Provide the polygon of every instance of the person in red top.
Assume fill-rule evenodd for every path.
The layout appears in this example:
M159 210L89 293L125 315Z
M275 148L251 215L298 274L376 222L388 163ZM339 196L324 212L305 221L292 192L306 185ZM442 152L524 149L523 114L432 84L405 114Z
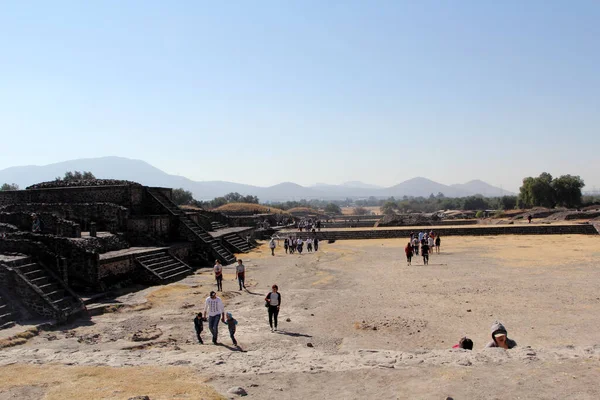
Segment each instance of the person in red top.
M407 259L407 265L410 266L411 266L411 261L413 254L413 248L411 243L409 242L405 248L405 251Z

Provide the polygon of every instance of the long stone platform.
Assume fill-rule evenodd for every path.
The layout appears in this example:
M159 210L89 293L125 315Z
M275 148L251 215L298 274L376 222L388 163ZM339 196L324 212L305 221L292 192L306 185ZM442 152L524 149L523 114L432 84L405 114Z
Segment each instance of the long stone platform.
M391 238L408 238L411 232L418 232L421 230L428 232L432 230L436 232L436 235L445 236L482 236L505 235L538 235L561 234L575 234L598 235L599 231L591 224L546 224L500 225L462 226L439 226L381 228L363 229L365 228L347 229L323 229L319 232L314 233L310 232L299 232L296 230L288 230L280 232L279 235L283 237L288 235L292 236L305 238L310 237L317 237L322 240L380 239Z

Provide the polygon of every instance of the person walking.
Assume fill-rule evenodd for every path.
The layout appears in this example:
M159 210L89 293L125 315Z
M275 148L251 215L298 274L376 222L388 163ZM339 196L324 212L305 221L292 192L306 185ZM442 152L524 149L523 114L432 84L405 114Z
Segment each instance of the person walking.
M245 266L243 265L243 261L240 259L237 260L238 263L236 267L236 277L238 281L239 287L239 291L243 290L241 288L246 289L245 284Z
M319 244L319 240L316 236L313 241L314 250L315 252L318 251Z
M299 237L296 242L297 244L297 249L300 255L301 253L302 255L303 247L303 242L301 238Z
M222 271L223 273L223 268L219 260L216 260L214 267L214 272L217 285L217 291L222 291L222 282L223 278Z
M227 318L226 317L226 322L228 326L230 337L232 340L234 346L238 345L234 335L235 335L236 330L236 326L239 322L235 319L234 319L231 312L227 312L226 314Z
M439 235L438 235L435 240L435 245L436 253L438 254L440 253L441 239Z
M269 248L271 249L271 253L273 257L274 256L274 252L276 245L276 243L275 238L272 238L269 243Z
M416 256L420 255L419 254L419 242L417 238L418 237L415 237L412 242L413 251Z
M281 302L281 296L278 291L278 287L276 284L272 286L272 292L268 293L265 299L268 309L269 323L272 332L277 330L278 322L277 318L279 313Z
M435 244L435 239L434 241L433 237L429 236L428 240L426 241L429 243L427 243L432 253L433 253Z
M407 259L407 265L410 266L411 266L411 261L413 254L413 248L411 243L409 241L407 245L405 248L405 252Z
M430 250L429 246L425 240L423 240L421 247L421 254L423 258L424 265L428 265L429 257L429 250Z
M312 240L313 239L309 238L306 240L307 248L307 252L312 252Z
M209 329L212 335L212 340L213 344L217 344L218 336L218 330L219 318L223 322L225 322L225 312L223 303L221 299L217 297L215 292L211 291L209 297L205 299L205 303L204 316L208 315L208 319Z
M197 339L199 342L199 344L203 344L203 341L201 337L201 334L203 330L203 320L202 313L198 313L196 317L194 319L194 323Z
M285 238L284 241L284 249L286 254L288 254L289 243L288 238Z

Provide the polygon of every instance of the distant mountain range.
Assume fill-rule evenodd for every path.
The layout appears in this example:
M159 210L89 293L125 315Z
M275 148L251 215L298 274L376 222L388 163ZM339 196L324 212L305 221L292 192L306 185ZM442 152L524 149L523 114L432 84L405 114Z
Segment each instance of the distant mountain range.
M326 199L365 198L371 196L386 198L393 196L398 199L404 196L423 196L436 195L441 192L447 197L460 197L478 194L488 197L507 195L515 194L479 180L474 180L464 184L444 185L422 177L417 177L387 188L356 181L348 182L339 185L319 184L309 187L287 182L268 187L261 187L223 181L194 181L181 176L168 174L144 161L118 157L104 157L100 158L79 159L41 166L27 166L11 167L0 171L0 183L16 183L22 188L40 182L52 180L68 171L90 171L98 178L131 180L149 186L180 188L191 191L196 199L207 200L232 192L237 192L244 195L256 195L262 201L279 201L309 199Z

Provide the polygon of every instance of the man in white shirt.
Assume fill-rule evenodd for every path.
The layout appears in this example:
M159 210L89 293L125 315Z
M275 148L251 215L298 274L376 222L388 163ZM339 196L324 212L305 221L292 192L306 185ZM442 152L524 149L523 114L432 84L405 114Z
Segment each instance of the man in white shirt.
M205 301L205 307L204 311L205 319L208 315L208 323L210 331L213 337L213 344L217 344L218 330L219 318L220 316L221 321L225 323L225 312L223 303L221 299L217 297L215 292L211 291L209 297Z

